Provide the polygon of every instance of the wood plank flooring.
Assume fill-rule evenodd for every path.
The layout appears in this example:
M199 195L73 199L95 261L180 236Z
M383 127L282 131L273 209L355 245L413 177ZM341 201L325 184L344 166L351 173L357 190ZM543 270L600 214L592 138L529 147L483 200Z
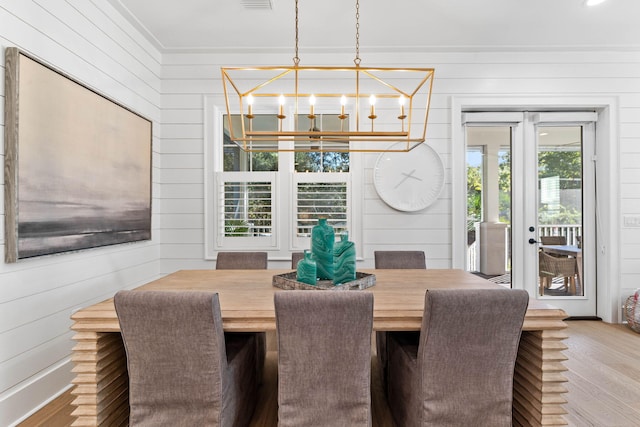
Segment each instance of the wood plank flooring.
M565 417L570 427L640 427L640 335L623 325L613 325L595 321L568 321L568 348L565 352L568 358L566 376L568 380L567 409L568 413ZM250 427L275 427L277 423L277 354L269 350L266 363L264 383L260 391L260 402ZM20 427L32 427L36 426L59 427L71 425L71 392L66 392L22 423ZM375 356L372 360L372 397L373 427L394 427L381 387Z

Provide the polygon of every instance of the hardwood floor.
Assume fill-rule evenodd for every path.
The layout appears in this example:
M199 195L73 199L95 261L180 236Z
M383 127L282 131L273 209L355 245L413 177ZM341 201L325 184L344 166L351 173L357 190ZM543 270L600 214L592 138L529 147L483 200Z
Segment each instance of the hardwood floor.
M565 417L570 427L627 427L640 426L640 335L623 325L613 325L595 321L568 321L568 350L564 351L568 358L566 365L569 370L566 374L568 391L566 408L568 413ZM250 427L275 427L277 423L277 361L275 352L269 350L266 365L264 382L260 392L260 402ZM67 391L22 423L21 427L45 426L50 427L68 426L72 424L71 410L72 395ZM372 395L373 427L394 427L381 388L375 356L372 360Z
M569 359L564 363L569 370L566 374L568 381L567 388L569 392L567 396L568 404L564 405L568 412L566 419L570 426L581 427L625 427L640 426L640 335L623 325L612 325L591 321L568 321L569 329L568 349L565 353Z

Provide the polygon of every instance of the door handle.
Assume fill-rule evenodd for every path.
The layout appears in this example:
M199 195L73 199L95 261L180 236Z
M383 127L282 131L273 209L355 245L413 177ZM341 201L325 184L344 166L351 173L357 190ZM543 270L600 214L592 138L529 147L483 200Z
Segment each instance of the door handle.
M531 237L528 241L529 244L534 244L539 243L538 241L532 238Z

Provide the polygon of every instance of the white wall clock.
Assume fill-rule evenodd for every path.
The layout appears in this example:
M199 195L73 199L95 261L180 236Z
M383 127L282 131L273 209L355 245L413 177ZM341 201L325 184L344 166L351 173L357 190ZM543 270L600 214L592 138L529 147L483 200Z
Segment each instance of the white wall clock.
M388 151L381 153L376 162L373 174L373 180L377 193L383 201L396 210L410 212L423 210L434 202L440 194L444 185L444 167L442 161L437 152L424 143L408 152L398 152ZM388 149L401 149L407 143L396 143Z

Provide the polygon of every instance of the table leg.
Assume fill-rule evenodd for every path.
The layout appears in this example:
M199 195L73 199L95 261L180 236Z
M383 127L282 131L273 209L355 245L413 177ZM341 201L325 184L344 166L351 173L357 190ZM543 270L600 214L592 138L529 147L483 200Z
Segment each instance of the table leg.
M71 426L127 426L129 417L128 380L126 361L126 355L120 333L77 332L73 339L77 342L73 349L72 358L74 365L73 371L76 376L72 382L75 386L72 392L76 397L72 404L77 407L71 414L77 418Z
M567 402L563 395L568 391L564 384L567 380L563 373L567 370L563 362L567 359L562 353L567 347L562 341L568 337L563 330L545 330L541 331L523 331L516 363L514 379L513 426L557 426L568 425L563 416L566 412L562 406Z

